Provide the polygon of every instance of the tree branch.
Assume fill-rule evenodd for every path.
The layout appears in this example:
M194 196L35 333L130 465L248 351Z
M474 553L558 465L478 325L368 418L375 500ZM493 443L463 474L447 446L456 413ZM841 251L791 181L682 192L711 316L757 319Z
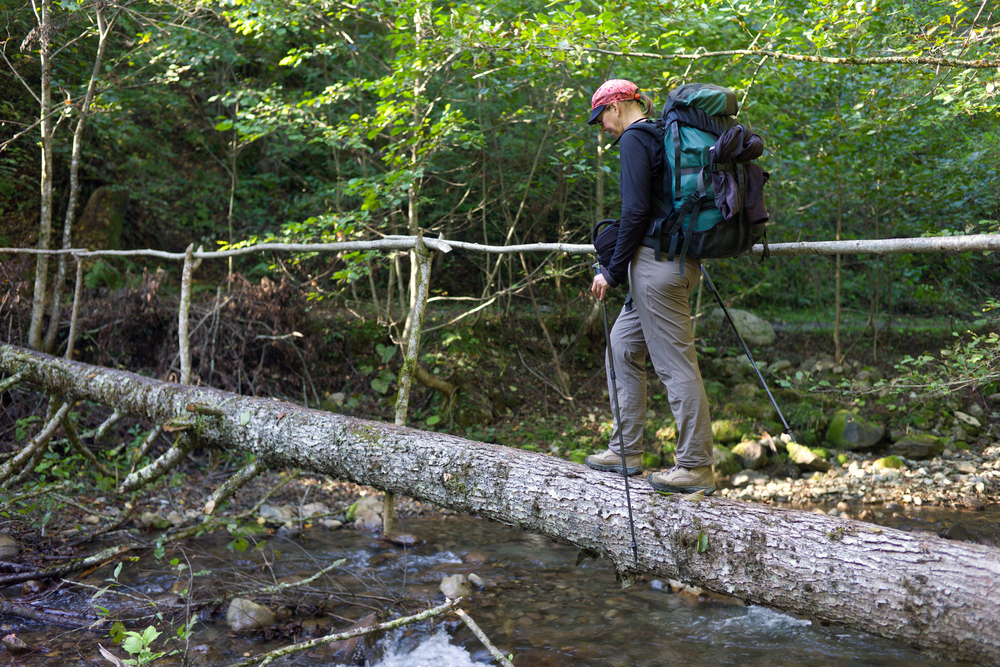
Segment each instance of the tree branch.
M966 69L990 69L1000 67L1000 60L963 60L951 58L938 58L923 56L847 57L815 56L797 54L761 49L741 49L689 54L684 53L666 54L636 51L628 52L591 47L581 47L579 50L606 55L629 58L639 58L663 60L694 60L738 56L768 56L776 59L847 66L870 65L926 65L938 67L950 67ZM574 48L540 47L546 50L568 52L577 52Z

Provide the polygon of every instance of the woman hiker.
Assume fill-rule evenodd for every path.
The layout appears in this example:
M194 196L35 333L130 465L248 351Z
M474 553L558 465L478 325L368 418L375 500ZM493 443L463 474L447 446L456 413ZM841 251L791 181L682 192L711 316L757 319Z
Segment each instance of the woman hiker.
M589 124L597 124L620 144L620 188L622 203L619 233L612 259L593 279L591 292L602 301L609 290L627 281L634 306L627 303L613 326L605 364L614 363L621 423L614 423L608 451L587 457L586 464L597 470L623 472L618 434L621 429L627 475L641 473L641 442L646 412L646 357L649 353L655 371L664 385L677 426L676 465L668 471L650 474L647 479L654 489L684 494L702 490L707 494L714 492L713 441L708 402L698 365L690 319L689 298L701 269L698 261L686 256L686 271L681 276L678 261L656 261L653 248L642 245L651 221L664 215L653 200L660 197L665 166L662 132L646 117L652 110L652 101L631 81L616 79L604 82L592 96ZM609 393L616 391L608 371Z

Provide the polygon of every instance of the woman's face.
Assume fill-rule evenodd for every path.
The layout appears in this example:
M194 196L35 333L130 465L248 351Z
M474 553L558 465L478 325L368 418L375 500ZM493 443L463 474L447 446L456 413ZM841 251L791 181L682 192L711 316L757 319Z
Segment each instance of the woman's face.
M621 127L620 116L620 108L618 102L612 102L605 106L603 111L598 118L598 122L602 130L610 134L617 139L625 129Z

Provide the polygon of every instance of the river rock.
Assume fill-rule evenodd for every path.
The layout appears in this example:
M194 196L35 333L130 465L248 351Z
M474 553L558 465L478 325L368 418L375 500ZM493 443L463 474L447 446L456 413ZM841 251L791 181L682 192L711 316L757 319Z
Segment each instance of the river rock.
M140 525L141 525L148 530L162 530L171 527L171 522L157 513L148 511L141 513L139 520Z
M20 655L31 651L31 647L29 646L15 634L11 633L3 636L0 641L11 655Z
M231 629L237 632L267 628L275 623L276 617L274 613L266 607L242 598L234 598L230 603L226 616L226 620Z
M266 504L262 504L259 509L258 513L260 517L264 518L267 523L276 524L284 524L292 520L294 516L292 509L287 506L283 506L277 507Z
M21 552L20 544L16 539L4 533L0 533L0 560L9 560L18 556Z
M394 546L408 548L424 545L426 541L411 534L403 533L392 531L381 536L383 540Z
M280 526L276 532L277 536L286 539L297 539L301 534L301 529L298 523L290 521Z
M478 575L473 573L468 576L469 583L481 590L485 588L485 581Z
M28 596L37 595L45 591L48 585L44 581L34 580L28 580L21 586L21 595Z
M777 360L769 366L769 371L771 375L780 376L787 375L787 371L792 368L793 365L790 361L782 359L783 360Z
M751 398L757 395L760 391L758 385L751 383L739 383L734 386L730 392L731 396L738 398Z
M317 502L313 503L304 504L300 509L300 518L311 518L316 516L329 514L330 510L328 506L321 502Z
M915 460L921 460L928 459L941 454L944 449L944 444L942 440L931 435L911 433L892 445L892 453L898 456Z
M994 405L1000 405L1000 393L993 393L986 397L987 401Z
M973 465L967 462L960 462L954 467L959 473L969 475L977 473L977 468Z
M466 597L470 595L472 591L467 578L461 574L451 575L443 578L439 587L440 591L444 594L446 598L453 599L460 597Z
M827 442L836 448L854 450L871 448L879 442L885 434L885 430L883 426L867 422L847 410L840 410L835 413L828 427L826 437Z
M732 452L745 469L755 470L764 467L767 462L767 452L760 442L753 440L741 442L732 448Z
M741 488L751 485L757 480L762 480L767 478L765 476L751 469L745 469L733 475L731 482L734 487Z
M962 411L981 422L985 420L985 411L982 406L977 403L969 403Z
M789 458L798 466L802 469L823 472L828 472L831 468L830 463L823 459L817 456L808 448L793 442L788 442L786 447Z
M956 504L972 511L985 511L985 503L981 500L973 496L965 496L958 500Z
M891 456L880 458L873 463L873 467L880 470L893 469L900 469L904 467L902 460L898 456L892 455Z
M712 421L711 425L714 441L720 443L737 442L741 440L744 430L742 426L738 421L724 419Z
M333 519L324 519L320 521L321 525L328 530L337 530L343 527L343 523L341 521Z
M194 667L214 667L223 662L224 656L220 651L208 644L202 644L190 648L185 655L186 657Z
M940 534L940 536L946 539L957 541L976 542L975 538L965 526L961 524L954 524Z
M739 309L729 309L729 313L736 328L749 347L769 347L773 345L776 339L775 330L770 323L748 311ZM721 308L715 308L708 317L705 324L708 331L716 331L723 333L732 329Z
M955 411L953 414L956 420L965 432L969 435L973 437L978 435L982 427L982 425L980 421L974 417L961 411Z
M336 664L371 664L364 660L366 654L375 643L378 638L373 633L369 633L338 642L331 643L325 652ZM371 627L377 624L377 616L373 613L366 616L343 632L348 632Z
M362 510L357 511L355 515L355 529L372 532L380 530L383 525L382 517L375 511L366 508Z
M725 477L739 472L742 468L740 463L729 449L722 445L715 445L713 449L714 465L715 471L717 475Z

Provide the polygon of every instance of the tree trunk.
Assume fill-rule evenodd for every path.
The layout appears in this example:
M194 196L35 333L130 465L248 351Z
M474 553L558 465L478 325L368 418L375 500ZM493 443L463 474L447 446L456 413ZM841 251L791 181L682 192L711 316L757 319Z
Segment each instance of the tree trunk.
M198 416L192 432L206 445L251 453L274 469L293 465L483 517L594 551L611 561L626 582L638 572L675 579L804 617L859 629L982 664L1000 664L1000 560L997 549L826 516L715 497L696 502L656 493L642 483L632 490L639 568L634 567L621 477L541 454L303 408L271 399L249 398L216 390L164 383L154 379L50 357L34 351L0 344L0 373L26 371L25 380L48 391L115 406L131 416L159 423L177 415L191 416L184 407L194 402L221 409L222 416Z
M50 245L50 241L53 211L53 128L51 108L51 15L50 0L40 0L39 6L32 2L39 31L40 63L41 69L40 124L42 157L41 161L40 208L40 224L37 248L46 251ZM41 349L43 344L43 324L47 287L49 256L43 253L37 257L32 313L29 329L29 346L35 349Z
M67 249L72 248L72 231L80 191L79 168L82 150L82 137L90 111L90 106L95 94L97 81L99 77L108 34L115 19L113 15L110 24L104 17L104 4L95 3L95 15L98 32L98 46L93 68L74 133L70 164L70 187L63 231L62 248ZM57 275L53 288L53 302L48 332L45 337L44 348L47 353L52 354L55 346L60 322L62 290L66 280L69 255L59 255Z

